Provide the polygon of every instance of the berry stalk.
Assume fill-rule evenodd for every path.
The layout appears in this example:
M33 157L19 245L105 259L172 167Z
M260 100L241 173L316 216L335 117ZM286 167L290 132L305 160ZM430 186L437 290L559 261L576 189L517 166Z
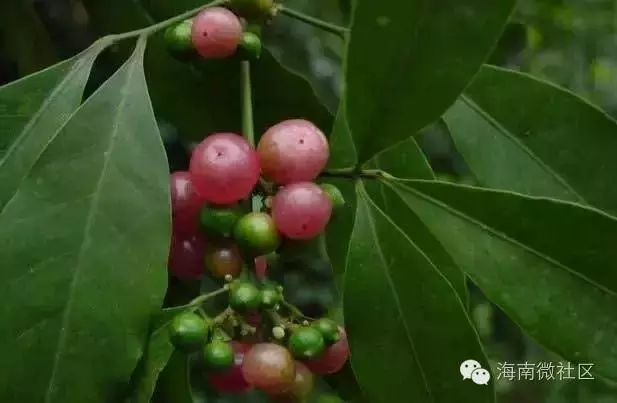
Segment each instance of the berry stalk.
M282 14L300 21L316 27L322 30L333 34L337 36L342 39L345 39L348 29L344 27L339 26L335 24L327 22L286 7L282 5L278 6L278 11Z
M255 139L252 100L252 88L250 66L249 61L241 61L241 88L242 110L242 133L253 148L255 145ZM254 194L251 198L251 206L253 212L258 212L259 210L258 200Z

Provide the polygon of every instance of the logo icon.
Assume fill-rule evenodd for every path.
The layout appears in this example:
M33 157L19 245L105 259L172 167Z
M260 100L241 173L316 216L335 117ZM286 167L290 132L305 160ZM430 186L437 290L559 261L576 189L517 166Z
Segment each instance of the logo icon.
M482 368L480 363L475 360L469 359L462 362L459 369L460 373L463 377L463 380L470 379L477 385L488 385L488 381L490 380L491 376L488 370Z

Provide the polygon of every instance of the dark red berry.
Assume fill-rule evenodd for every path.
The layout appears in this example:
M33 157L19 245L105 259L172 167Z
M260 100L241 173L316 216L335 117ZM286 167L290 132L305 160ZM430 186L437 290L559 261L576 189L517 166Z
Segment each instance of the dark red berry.
M295 362L291 354L286 348L274 343L260 343L254 345L245 356L242 370L245 378L249 383L260 389L265 391L272 390L283 390L290 387L293 383L295 376Z
M191 34L193 44L196 50L202 57L210 59L217 59L229 57L235 53L241 40L243 31L241 23L237 16L232 12L222 7L213 7L203 11L196 16L193 22Z
M214 390L223 393L240 393L248 390L252 387L245 378L242 369L244 359L246 352L250 350L252 346L248 344L240 343L234 341L231 343L235 355L233 367L221 373L212 373L207 375L209 383Z
M257 154L246 139L236 134L230 133L218 133L209 136L195 147L191 157L189 170L193 183L201 197L207 201L215 204L224 205L232 204L249 196L259 179L260 171Z
M257 150L263 175L272 182L283 185L298 182L310 181L316 178L326 165L329 155L329 147L326 137L315 125L308 121L299 119L293 119L284 121L268 129L258 143Z
M203 258L204 256L206 241L201 235L191 235L187 236L182 234L173 235L172 239L168 261L168 268L171 274L177 278L190 279L197 279L202 277L205 271Z
M318 358L304 362L309 369L316 375L326 375L335 373L341 370L349 356L349 347L346 333L344 328L340 327L339 329L340 333L340 340L326 349Z
M330 218L332 211L332 205L330 199L321 187L311 182L301 182L288 185L279 190L273 200L272 211L272 216L279 232L288 238L296 240L300 240L313 238L324 230Z
M172 213L173 230L175 234L180 234L191 235L196 233L198 228L198 219L201 208L205 202L199 195L192 181L189 172L181 171L171 173L170 180L170 190Z
M313 374L302 362L296 361L295 365L296 367L295 377L293 383L288 387L281 390L274 390L266 391L274 402L279 403L293 403L304 402L306 398L312 390L314 385L314 378Z

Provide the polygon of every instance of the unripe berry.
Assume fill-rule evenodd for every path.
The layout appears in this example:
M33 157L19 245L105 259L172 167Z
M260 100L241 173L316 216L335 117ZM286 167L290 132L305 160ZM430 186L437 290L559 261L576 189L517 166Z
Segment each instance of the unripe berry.
M296 358L303 359L308 359L317 357L324 351L325 343L323 336L317 329L310 327L302 327L294 332L290 337L288 343L289 349Z
M243 374L242 369L245 354L251 347L251 345L247 344L235 342L231 342L234 353L234 362L231 368L221 373L213 373L208 375L208 380L211 387L215 390L221 393L240 393L248 390L252 387L246 380Z
M165 43L170 53L179 60L189 60L197 56L197 54L192 42L192 28L193 20L189 19L166 29L164 36Z
M170 338L174 346L186 352L194 351L201 347L205 342L209 334L209 329L208 325L203 318L196 314L191 312L187 312L177 315L172 321L169 326Z
M271 13L272 9L274 5L274 0L230 0L230 7L244 17L250 19L265 19L269 17Z
M307 120L293 119L281 122L269 128L260 139L257 148L263 176L272 182L283 185L303 181L310 181L316 178L326 165L329 155L329 147L325 135L313 124Z
M222 7L213 7L205 10L198 14L193 21L192 30L192 41L195 48L200 55L205 58L214 59L226 58L234 54L241 40L242 32L242 26L240 21L234 13Z
M309 369L316 375L329 375L338 372L343 367L349 356L349 347L346 333L343 327L339 327L340 340L326 349L320 357L310 360L304 362Z
M280 237L275 224L271 216L265 213L259 212L252 212L241 218L236 224L234 231L234 238L243 252L256 256L270 253L277 249L280 243Z
M216 204L225 205L232 204L248 196L258 182L260 173L258 158L256 152L244 138L236 134L228 133L218 133L209 136L200 143L195 148L191 157L189 170L192 181L198 192L206 201Z
M272 343L261 343L253 346L245 356L242 370L245 378L249 383L262 390L266 391L276 389L285 389L292 385L295 378L295 362L290 352L282 346Z
M327 183L326 183L319 185L326 193L330 199L331 203L332 203L333 209L337 209L345 205L345 200L343 195L341 191L334 185Z
M173 276L184 279L198 279L202 277L204 273L204 264L203 259L205 248L205 241L201 236L197 235L187 236L180 234L172 237L168 262L168 269Z
M244 32L240 44L239 53L242 59L251 60L255 60L260 58L262 50L262 42L259 36L252 32Z
M184 236L194 235L197 231L198 217L201 207L205 202L202 197L198 194L190 175L189 172L181 171L171 173L170 180L170 191L172 214L173 231L175 235L186 235Z
M324 230L330 218L332 211L332 205L330 200L324 191L317 185L311 182L301 182L286 186L277 193L273 200L272 215L279 232L288 238L295 240L300 240L313 238Z
M205 267L208 273L217 279L225 279L228 274L233 278L237 277L240 273L242 268L242 258L239 250L235 244L229 243L217 243L208 245L205 249L204 258Z
M261 297L259 289L254 285L247 281L238 280L232 283L230 287L229 298L229 306L237 312L249 312L258 310L261 302Z

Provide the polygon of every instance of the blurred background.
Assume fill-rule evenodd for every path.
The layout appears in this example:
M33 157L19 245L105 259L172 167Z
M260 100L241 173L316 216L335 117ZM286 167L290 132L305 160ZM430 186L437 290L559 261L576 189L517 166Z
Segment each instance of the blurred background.
M617 117L617 2L613 0L519 0L518 9L491 58L490 63L530 73L566 87L604 108L610 114ZM98 37L97 27L90 23L88 0L22 0L1 0L0 5L0 85L10 82L80 52ZM341 82L340 72L342 43L337 37L290 19L282 18L264 31L265 42L270 53L288 69L308 80L317 96L330 111L336 110ZM560 358L544 350L530 339L496 307L488 302L472 285L470 311L496 370L498 363L520 363L559 362ZM617 386L601 379L590 380L532 381L498 379L496 383L499 403L617 403ZM331 281L327 261L304 262L294 264L298 269L281 279L289 293L288 298L313 317L328 312L335 315L337 296ZM437 125L423 132L422 145L440 179L472 183L447 134ZM351 0L285 0L288 6L328 21L343 25L349 20ZM171 170L186 169L190 144L181 140L183 133L171 123L160 119L160 128L166 147ZM115 65L112 48L97 63L89 87L94 88L112 72ZM315 399L322 403L342 401L328 394L329 385L341 384L341 379L333 379L320 384ZM236 398L214 397L216 402L249 401L264 401L261 396L245 396ZM203 396L212 396L208 390L196 391L195 401L205 401ZM140 0L125 0L129 3L140 4ZM147 5L148 0L141 0L141 4Z

